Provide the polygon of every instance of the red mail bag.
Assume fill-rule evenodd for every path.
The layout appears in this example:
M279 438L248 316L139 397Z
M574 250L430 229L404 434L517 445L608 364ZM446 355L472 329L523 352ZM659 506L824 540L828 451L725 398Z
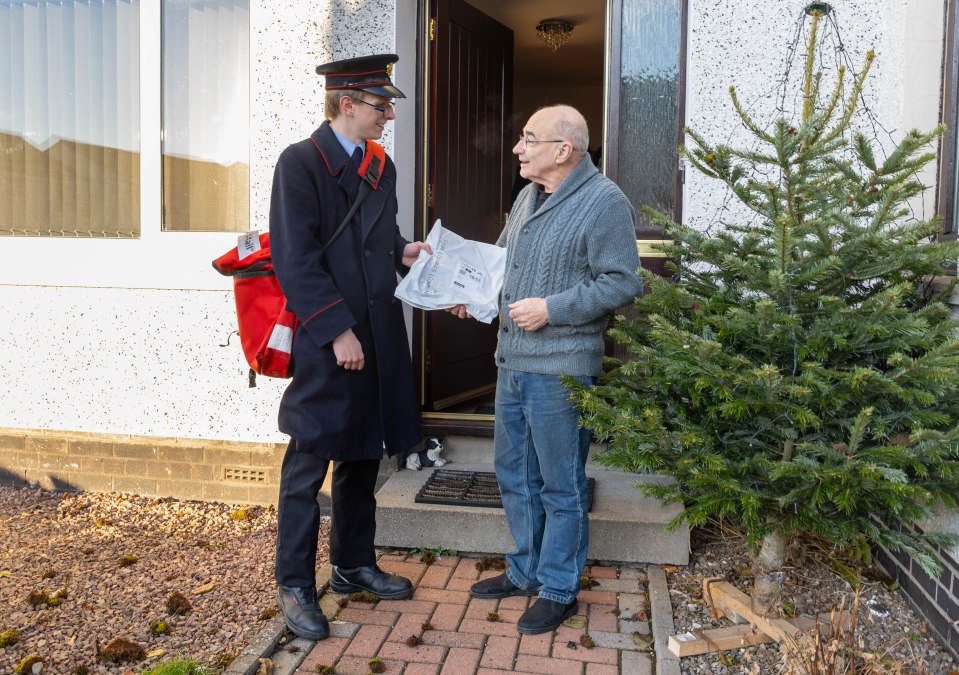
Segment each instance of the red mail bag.
M277 280L270 255L269 232L259 233L253 231L239 238L238 246L213 261L213 267L223 275L233 277L239 336L245 357L250 367L249 386L254 388L256 374L289 379L293 375L292 346L299 319L287 307L286 298ZM366 140L364 159L356 171L362 179L357 195L343 221L323 247L321 256L344 230L370 191L376 189L385 169L386 157L383 149L376 141Z
M233 278L239 335L244 355L251 369L250 386L255 386L255 374L284 378L292 377L292 347L294 335L299 321L295 314L287 308L287 302L276 277L270 255L269 232L259 234L252 232L240 239L238 246L212 262L213 266L222 274Z

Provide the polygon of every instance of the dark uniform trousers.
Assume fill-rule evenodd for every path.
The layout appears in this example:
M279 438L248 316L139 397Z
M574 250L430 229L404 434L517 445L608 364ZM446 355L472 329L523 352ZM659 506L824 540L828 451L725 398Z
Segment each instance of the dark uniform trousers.
M317 497L332 462L314 453L298 451L295 439L291 439L283 459L278 504L278 523L275 577L279 584L298 587L315 585L315 570L321 512ZM330 560L333 565L349 568L375 564L374 538L375 534L375 486L380 464L378 460L335 462L332 477L332 517L330 537Z

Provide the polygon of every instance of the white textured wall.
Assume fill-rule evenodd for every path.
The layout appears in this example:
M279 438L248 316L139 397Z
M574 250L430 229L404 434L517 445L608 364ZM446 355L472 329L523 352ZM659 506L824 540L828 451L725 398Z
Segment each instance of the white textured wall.
M756 147L755 141L742 124L728 95L729 84L735 84L739 99L755 122L766 127L781 115L776 109L782 104L784 88L780 84L789 71L784 105L789 119L798 119L797 109L801 111L802 75L810 18L806 16L797 47L789 59L790 46L796 42L798 22L809 0L780 0L732 7L726 0L689 0L688 67L686 110L687 125L713 143L726 143L736 147ZM931 128L937 119L942 41L942 3L925 0L843 0L832 2L839 35L850 64L858 73L870 48L877 53L867 81L863 99L876 120L869 119L862 106L854 119L856 126L869 136L875 135L889 149L911 127ZM690 169L686 175L684 220L699 228L752 216L725 199L726 192L721 184ZM837 60L837 33L826 20L821 20L821 67L831 92ZM933 213L934 196L930 190L925 204L915 205L917 215ZM908 84L904 80L907 65L910 69Z
M16 316L0 330L0 383L0 426L140 435L251 441L283 441L276 429L276 405L283 386L275 379L258 377L258 387L248 389L245 363L235 334L228 349L219 347L232 331L235 312L231 295L213 291L129 290L124 289L36 287L0 287L0 311Z
M253 69L251 85L252 190L251 206L254 228L266 229L273 170L279 152L289 144L307 138L324 120L322 78L315 74L315 67L321 63L370 54L394 52L394 0L285 0L277 4L254 0L256 7L251 12L253 38L251 44ZM392 147L392 125L388 125L383 141L388 153ZM395 67L414 68L408 59Z

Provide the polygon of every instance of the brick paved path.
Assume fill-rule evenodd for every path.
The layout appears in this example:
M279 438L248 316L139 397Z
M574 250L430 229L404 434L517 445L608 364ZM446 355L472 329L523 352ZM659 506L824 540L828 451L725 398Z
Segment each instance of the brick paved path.
M591 590L580 591L578 614L552 634L520 636L515 624L533 598L517 597L495 600L472 599L468 591L473 582L500 573L496 571L477 572L477 558L445 557L427 567L416 555L383 555L379 561L381 569L411 578L416 589L411 599L368 604L350 600L339 607L345 597L327 593L320 602L331 623L331 637L316 644L296 672L316 674L324 666L333 666L337 675L365 675L371 672L370 659L379 658L390 675L494 675L504 673L532 673L554 675L647 675L652 672L648 599L645 568L591 566L586 571L599 583ZM581 640L587 633L596 646L583 647ZM407 646L411 637L423 641L416 646Z

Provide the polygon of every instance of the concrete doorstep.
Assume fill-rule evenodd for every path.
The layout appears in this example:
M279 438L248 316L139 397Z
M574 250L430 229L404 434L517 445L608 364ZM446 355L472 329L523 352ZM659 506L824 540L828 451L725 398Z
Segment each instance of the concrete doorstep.
M321 588L321 606L331 621L331 637L319 643L292 637L280 616L272 620L226 670L226 675L286 675L316 673L324 666L333 667L338 675L371 673L378 659L384 672L396 675L497 675L505 673L532 673L572 675L680 675L679 660L667 651L668 636L675 632L665 573L658 565L590 564L585 572L597 582L593 588L579 592L579 612L551 635L519 636L515 624L533 598L519 597L484 601L470 597L468 588L477 580L501 573L495 570L478 571L479 558L460 555L442 557L430 566L409 552L382 552L378 563L383 570L409 577L415 585L411 599L368 604L334 594L327 589L331 570L328 564L318 571L317 581Z

